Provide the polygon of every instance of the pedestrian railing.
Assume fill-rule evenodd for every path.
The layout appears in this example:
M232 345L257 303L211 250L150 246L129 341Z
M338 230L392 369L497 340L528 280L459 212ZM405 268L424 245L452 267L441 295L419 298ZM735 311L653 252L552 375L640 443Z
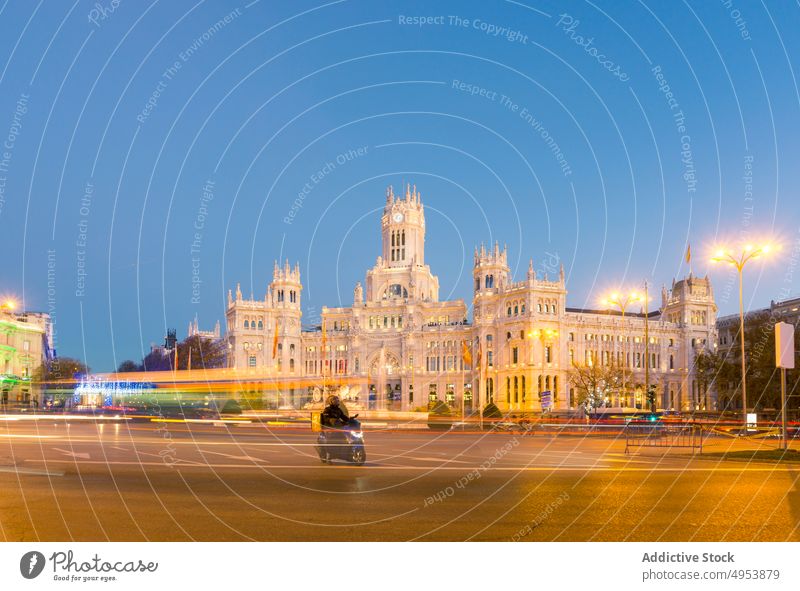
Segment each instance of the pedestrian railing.
M625 454L634 448L685 448L702 453L704 432L701 425L693 423L632 422L625 425Z

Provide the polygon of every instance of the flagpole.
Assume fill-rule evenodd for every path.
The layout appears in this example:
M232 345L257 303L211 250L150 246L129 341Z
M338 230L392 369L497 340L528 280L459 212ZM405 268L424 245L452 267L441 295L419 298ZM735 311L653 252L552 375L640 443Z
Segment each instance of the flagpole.
M479 347L478 368L479 372L478 395L477 397L479 409L479 425L481 432L483 429L483 410L484 406L481 399L482 391L485 387L485 378L483 368L482 341L479 339Z
M465 396L464 381L465 361L462 354L461 372L460 379L462 391L461 400L461 424L462 431L464 430L465 412Z

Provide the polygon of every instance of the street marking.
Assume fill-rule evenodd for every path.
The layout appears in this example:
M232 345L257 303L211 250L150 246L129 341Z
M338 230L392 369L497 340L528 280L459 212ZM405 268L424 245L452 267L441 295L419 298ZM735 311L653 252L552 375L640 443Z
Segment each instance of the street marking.
M27 475L61 476L63 476L65 472L59 471L52 471L18 467L0 467L0 473L11 473Z
M67 450L53 447L52 450L72 457L76 459L88 460L90 457L89 453L78 452L74 452Z
M639 467L607 466L588 465L584 466L534 466L504 467L495 465L490 472L529 472L590 471L666 473L685 472L722 472L726 473L759 472L771 473L776 472L795 472L797 468L788 466L728 468L710 467L655 467L651 468ZM319 471L324 469L319 464L299 465L280 465L260 466L244 464L211 464L178 460L173 464L166 462L105 461L95 460L82 461L26 459L25 462L40 463L52 463L118 465L152 466L179 465L188 467L255 469L290 469ZM432 472L437 470L458 471L462 472L471 468L444 466L435 467L425 466L404 466L374 465L360 466L344 464L337 464L337 466L367 471L374 470L406 470ZM474 466L473 470L479 470L481 466Z
M0 437L7 438L15 438L38 439L47 439L60 438L56 435L41 435L13 434L5 433L0 435Z
M446 464L453 463L468 464L469 462L461 460L441 458L421 457L410 456L404 455L399 455L394 458L397 459L407 459L421 461L438 462Z
M271 463L265 459L257 458L247 455L236 455L228 454L206 450L199 449L198 451L202 454L212 454L221 456L226 457L230 459L237 459L254 462L262 462Z

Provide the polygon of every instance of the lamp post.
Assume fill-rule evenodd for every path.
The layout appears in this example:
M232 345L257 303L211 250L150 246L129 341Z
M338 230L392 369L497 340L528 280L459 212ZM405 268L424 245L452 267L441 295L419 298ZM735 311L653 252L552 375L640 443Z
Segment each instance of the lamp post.
M627 295L623 295L617 292L613 292L601 302L608 307L618 307L621 311L622 323L624 324L626 310L629 305L641 301L642 297L636 292L631 292ZM623 355L624 355L622 367L622 389L623 403L627 401L625 390L626 390L627 346L623 346ZM628 335L624 335L625 339L624 343L627 345L628 339Z
M773 248L768 244L757 246L748 243L742 248L741 253L735 254L726 248L720 248L711 259L711 262L729 264L736 268L739 281L739 308L740 324L739 328L741 361L743 421L745 432L747 432L746 366L744 335L743 283L743 270L747 262L770 253Z

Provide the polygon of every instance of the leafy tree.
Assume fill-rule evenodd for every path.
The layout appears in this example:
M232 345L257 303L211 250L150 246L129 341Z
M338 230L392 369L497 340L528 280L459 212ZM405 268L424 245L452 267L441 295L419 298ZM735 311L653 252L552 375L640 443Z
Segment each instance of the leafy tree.
M37 382L42 382L73 379L76 374L85 374L90 372L89 367L79 360L67 357L57 357L42 364L32 373L32 381Z
M718 408L722 410L732 409L734 404L733 395L740 379L740 371L731 351L724 352L707 350L699 353L695 359L695 372L699 381L717 392Z
M144 371L167 371L171 369L174 355L169 353L165 354L159 349L154 349L143 358L143 367Z
M195 369L205 369L225 367L227 350L225 341L207 338L200 335L194 335L177 344L178 354L178 370ZM164 352L160 349L154 349L143 359L143 370L148 371L167 371L172 370L175 362L175 354L174 350ZM191 366L189 362L191 357Z
M604 406L607 398L620 389L622 382L622 369L616 364L603 365L590 363L591 364L575 364L568 370L567 379L577 392L577 398L576 402L579 406L583 406L589 412L594 409Z
M143 366L131 360L125 360L118 365L117 371L121 373L132 372L138 372L143 370Z
M199 335L193 335L178 344L178 369L187 369L189 366L189 357L191 353L191 369L204 369L225 367L227 349L225 341L221 340L210 339Z
M495 418L502 418L503 414L497 406L493 402L489 402L485 407L483 411L483 417L488 419Z
M782 319L775 317L769 310L746 315L744 340L746 357L746 376L748 399L748 408L763 409L769 408L780 409L780 371L775 366L775 346L774 325ZM739 342L738 338L731 347L719 352L702 353L696 357L696 371L708 382L716 387L720 409L741 408L741 367ZM797 393L800 385L800 370L787 370L787 394ZM787 399L787 406L792 409L797 407L796 399ZM796 368L800 361L796 354Z

